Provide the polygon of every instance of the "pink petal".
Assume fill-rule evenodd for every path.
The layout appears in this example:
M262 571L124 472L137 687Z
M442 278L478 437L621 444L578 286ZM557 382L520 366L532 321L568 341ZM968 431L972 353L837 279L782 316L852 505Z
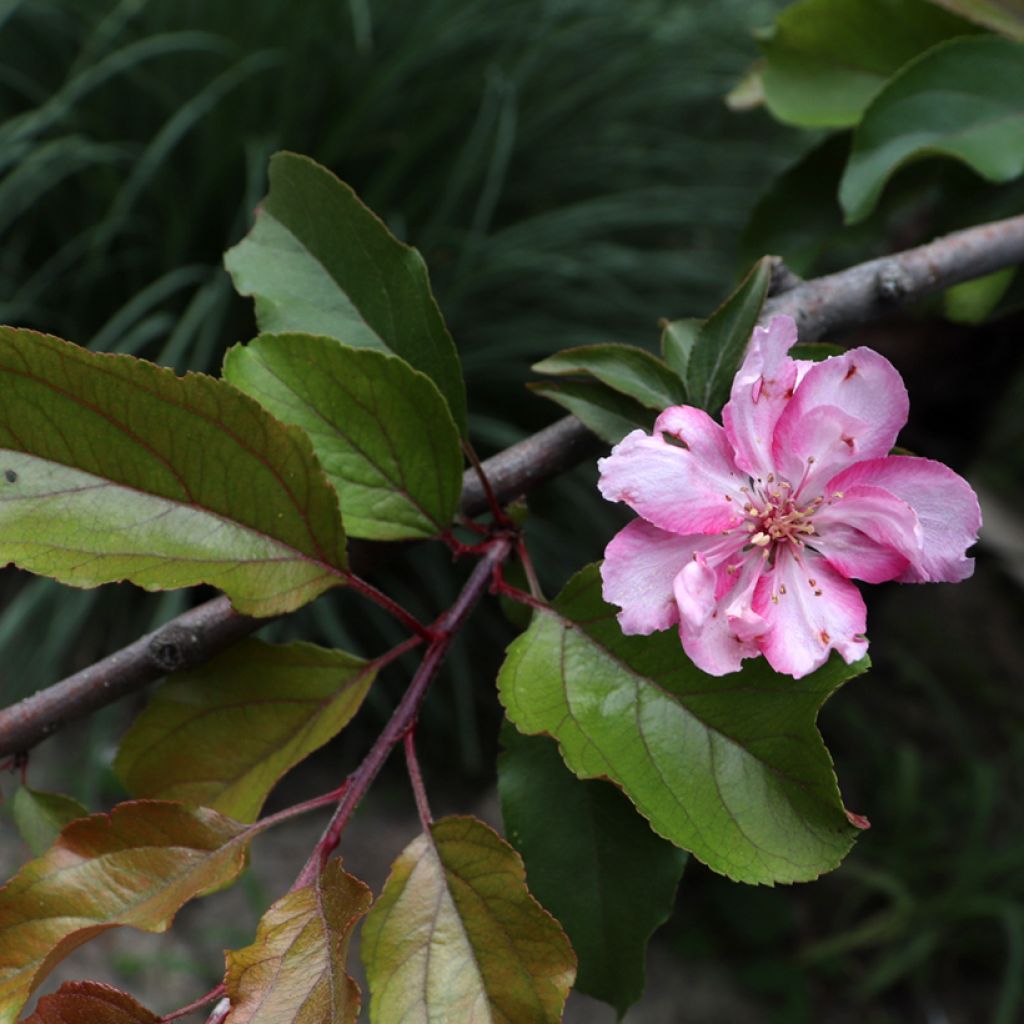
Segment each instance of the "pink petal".
M855 484L841 490L829 490L826 503L814 516L814 526L818 535L808 539L811 546L826 557L842 575L856 577L873 583L896 578L906 570L907 566L919 560L922 554L923 534L917 515L909 505L885 489L864 484Z
M673 581L683 567L692 562L696 543L706 541L706 537L685 537L659 529L639 518L633 521L617 534L607 546L601 570L603 596L606 601L621 608L618 620L623 633L645 635L668 628L678 622L679 614L673 592Z
M916 513L921 533L921 551L910 559L910 564L899 578L900 582L961 581L973 574L974 560L966 556L966 549L976 542L981 523L981 513L976 494L965 480L943 464L921 457L891 456L862 462L850 467L829 481L827 491L848 493L855 487L867 485L885 490L907 504Z
M675 407L662 414L658 421L672 427L672 437L678 429L688 447L670 443L659 433L649 437L643 430L633 431L614 447L608 457L597 461L600 473L599 488L606 500L626 502L642 517L662 529L682 535L716 533L732 529L742 521L740 485L745 481L732 465L722 429L701 411L684 407Z
M772 445L773 458L778 472L793 485L798 498L811 499L820 494L824 483L841 470L855 462L886 456L906 421L909 408L907 393L899 374L888 360L870 349L858 348L819 363L809 369L796 388L792 399L778 420Z
M769 628L757 643L773 668L778 672L801 678L824 664L833 648L849 663L859 659L868 647L863 635L866 627L866 608L856 587L837 573L823 558L807 550L797 554L791 546L777 548L774 568L760 577L752 606L767 622Z
M751 607L753 594L765 561L758 552L745 558L738 550L733 554L745 559L739 564L728 559L717 569L717 583L702 577L701 605L694 601L690 581L682 578L693 571L685 568L676 582L675 591L680 611L680 639L686 653L697 667L711 675L719 676L738 671L744 658L759 656L760 650L754 641L766 628L765 622ZM718 598L710 603L706 600L710 583ZM739 573L729 573L729 564L740 565Z
M840 575L874 584L896 579L908 568L909 560L892 548L882 545L856 528L840 523L830 526L826 537L814 538L814 547Z
M717 574L698 553L680 570L673 583L673 591L681 622L685 622L695 629L701 629L715 610L715 593L717 582Z
M801 367L785 354L797 340L796 325L790 316L773 317L767 328L759 327L754 330L745 359L734 379L730 400L723 409L722 416L727 436L735 452L736 464L753 477L763 479L774 470L772 443L776 423L794 393Z

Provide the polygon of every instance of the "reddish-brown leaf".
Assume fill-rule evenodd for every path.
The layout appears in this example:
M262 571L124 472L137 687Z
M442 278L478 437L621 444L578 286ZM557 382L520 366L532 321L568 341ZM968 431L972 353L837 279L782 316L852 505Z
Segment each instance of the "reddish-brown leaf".
M73 981L64 983L55 993L41 997L34 1013L24 1020L22 1024L158 1024L160 1018L137 1002L133 997L109 985L91 981Z

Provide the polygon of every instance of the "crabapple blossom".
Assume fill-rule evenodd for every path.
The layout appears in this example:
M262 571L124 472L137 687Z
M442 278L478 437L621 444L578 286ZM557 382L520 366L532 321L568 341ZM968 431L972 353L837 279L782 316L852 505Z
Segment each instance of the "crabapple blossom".
M755 332L719 424L698 408L677 405L660 413L652 434L633 430L599 464L601 494L608 500L625 502L639 515L608 544L601 572L604 598L622 610L617 617L624 634L647 634L677 625L683 649L698 667L715 676L738 670L743 659L763 654L776 671L800 678L823 664L834 649L849 663L867 651L865 604L852 579L873 582L963 581L974 569L966 549L975 542L982 518L976 496L966 481L944 465L927 459L889 454L908 413L908 397L900 375L884 357L864 347L818 362L795 360L786 355L797 338L793 319L779 316Z

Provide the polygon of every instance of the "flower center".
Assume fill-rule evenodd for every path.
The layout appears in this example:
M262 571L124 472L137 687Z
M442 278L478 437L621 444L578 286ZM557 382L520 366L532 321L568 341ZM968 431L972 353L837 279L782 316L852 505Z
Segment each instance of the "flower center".
M766 554L777 545L787 543L802 549L806 538L814 534L813 516L824 501L822 496L801 507L792 497L793 489L788 482L775 480L770 474L765 485L752 492L748 487L741 488L746 494L747 502L744 508L746 515L744 527L750 534L750 544L764 548Z

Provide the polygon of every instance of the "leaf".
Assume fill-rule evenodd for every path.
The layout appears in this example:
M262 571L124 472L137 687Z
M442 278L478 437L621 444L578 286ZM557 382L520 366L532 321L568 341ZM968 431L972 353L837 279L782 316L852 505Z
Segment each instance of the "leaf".
M359 1012L360 996L358 985L346 974L348 948L353 928L372 903L371 891L361 881L343 871L339 859L330 860L316 883L290 892L267 909L259 924L255 943L241 950L227 952L225 986L232 1005L224 1024L355 1024Z
M576 989L614 1005L621 1017L643 992L646 946L652 932L670 916L687 855L654 834L621 793L606 782L580 782L564 766L554 743L542 737L524 737L507 725L502 731L503 754L498 759L498 779L505 829L510 840L523 857L531 892L556 916L568 934L580 962Z
M1012 284L1018 268L1011 267L965 282L947 289L943 295L943 311L945 316L954 322L972 325L984 322L998 305Z
M661 341L662 356L666 362L684 382L688 379L689 361L703 321L698 318L685 318L670 322L663 322Z
M901 166L920 157L940 155L958 159L989 181L1005 182L1022 174L1024 166L1024 46L998 37L958 38L931 49L892 78L867 109L855 133L849 161L840 184L839 196L849 224L860 221L873 210L889 177Z
M63 983L55 993L42 996L34 1013L24 1020L23 1024L159 1024L161 1018L140 1004L131 996L111 986L93 981L72 981Z
M806 277L814 270L823 252L842 230L842 212L836 196L836 188L848 155L850 139L844 134L835 134L828 137L775 179L754 208L741 238L741 258L748 263L767 253L779 255L794 274Z
M605 385L595 381L560 380L532 382L527 385L532 391L553 401L577 416L587 428L611 445L615 444L631 431L640 427L647 430L652 428L655 418L654 414L632 399L618 393Z
M240 612L263 617L292 610L346 579L345 539L334 491L326 481L303 432L279 424L255 402L221 381L194 372L183 376L130 356L97 354L52 337L25 330L0 329L0 546L0 560L81 588L124 579L152 591L208 583L224 591Z
M611 343L582 346L563 350L533 365L532 369L537 372L554 375L582 374L591 376L620 393L632 398L648 408L657 411L686 402L686 391L682 380L666 364L649 353L635 346Z
M1018 0L930 0L940 6L977 24L990 29L1016 41L1024 41L1024 12Z
M431 378L447 401L456 425L465 434L465 390L456 350L429 286L426 266L419 252L395 239L380 219L361 203L352 189L329 171L308 158L291 153L278 153L270 160L270 190L247 237L225 254L225 264L240 294L255 297L257 322L264 333L302 332L333 337L347 345L394 353Z
M31 993L63 958L85 942L112 927L128 925L149 932L165 932L180 906L198 895L232 882L243 869L246 847L260 826L246 827L208 809L191 810L177 804L160 802L131 802L118 805L110 812L71 822L45 855L27 863L0 891L0 1024L11 1024Z
M829 756L814 725L820 706L843 682L865 670L866 658L850 667L837 658L801 681L774 674L763 659L748 660L741 671L720 679L701 674L686 657L673 630L649 637L623 636L615 619L615 609L601 601L599 568L593 564L574 576L550 609L536 609L530 629L511 644L499 676L499 695L510 720L525 734L547 733L557 739L566 765L581 778L606 777L617 783L658 833L733 880L756 883L805 881L835 867L850 849L856 831L846 817Z
M379 898L362 927L362 954L371 993L370 1020L378 1024L401 1020L457 1021L461 1024L541 1024L558 1021L576 971L572 951L558 923L531 897L525 886L523 864L516 852L482 822L468 817L448 817L432 824L430 832L420 835L399 856Z
M348 535L377 541L429 537L449 528L461 494L463 462L458 431L446 404L432 381L396 357L368 349L352 349L328 338L305 335L262 335L246 346L235 346L225 356L224 378L254 398L280 420L302 428L309 436L318 459L336 490Z
M749 343L771 280L771 262L768 256L758 261L729 297L701 326L690 352L687 373L687 389L692 403L715 417L728 399L733 378Z
M123 738L113 768L133 796L174 800L210 807L245 823L256 819L270 790L287 771L339 733L359 708L375 676L376 665L343 652L302 643L274 646L256 639L245 639L196 670L178 673L163 683Z
M68 796L35 790L25 786L20 786L12 799L12 813L16 827L33 854L37 857L50 846L64 826L74 820L87 816L90 812L80 802Z
M764 58L762 85L767 107L780 121L805 127L844 127L856 124L870 101L890 76L923 51L944 40L976 29L969 23L922 0L802 0L787 7L776 19L774 30L762 43Z

